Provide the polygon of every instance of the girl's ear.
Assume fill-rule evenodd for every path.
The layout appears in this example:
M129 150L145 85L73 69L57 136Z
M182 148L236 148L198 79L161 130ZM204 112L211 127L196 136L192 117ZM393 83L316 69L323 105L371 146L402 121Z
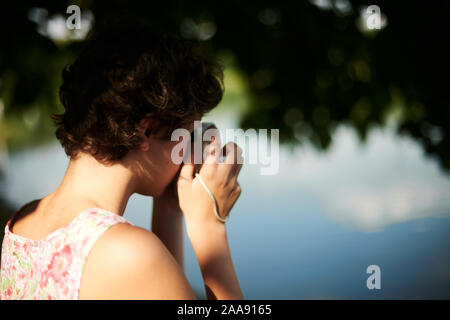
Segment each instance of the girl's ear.
M149 139L151 132L150 128L148 127L150 123L149 119L142 119L139 125L139 133L142 138L142 142L140 146L140 150L143 151L148 151L150 146L149 145Z

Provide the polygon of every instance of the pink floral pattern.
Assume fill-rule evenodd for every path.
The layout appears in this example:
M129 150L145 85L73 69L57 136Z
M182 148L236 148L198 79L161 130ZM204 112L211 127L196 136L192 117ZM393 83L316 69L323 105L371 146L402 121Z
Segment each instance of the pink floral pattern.
M23 237L10 232L9 228L12 218L7 222L2 247L0 273L0 300L5 299L78 299L83 269L85 262L92 247L97 239L110 227L118 223L132 223L123 217L103 209L97 208L90 208L77 215L70 224L55 231L41 240L34 240Z

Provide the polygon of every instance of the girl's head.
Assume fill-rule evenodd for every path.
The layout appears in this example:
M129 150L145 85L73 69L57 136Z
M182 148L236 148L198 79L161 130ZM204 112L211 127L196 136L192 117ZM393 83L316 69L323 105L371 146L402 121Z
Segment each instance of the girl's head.
M174 177L179 167L170 160L171 149L177 143L170 141L171 132L177 128L186 128L193 129L193 121L199 119L220 102L223 92L221 68L194 51L189 43L180 38L152 30L140 25L126 26L120 25L104 31L91 39L85 49L74 62L63 71L63 80L60 90L60 100L65 110L62 114L52 115L57 126L56 135L70 159L76 159L80 153L87 154L104 163L133 163L133 170L141 181L141 185L136 192L149 195L159 194ZM145 186L151 172L153 182L158 185L148 189Z

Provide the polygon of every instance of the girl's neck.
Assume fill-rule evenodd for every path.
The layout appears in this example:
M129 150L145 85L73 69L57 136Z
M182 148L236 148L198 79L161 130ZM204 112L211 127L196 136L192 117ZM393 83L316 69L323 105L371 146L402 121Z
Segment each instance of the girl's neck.
M75 159L71 159L63 179L59 187L49 196L47 204L49 208L54 208L68 204L86 207L98 207L118 214L123 215L125 209L129 198L135 191L135 182L133 178L133 173L119 162L111 165L104 165L91 156L82 154Z

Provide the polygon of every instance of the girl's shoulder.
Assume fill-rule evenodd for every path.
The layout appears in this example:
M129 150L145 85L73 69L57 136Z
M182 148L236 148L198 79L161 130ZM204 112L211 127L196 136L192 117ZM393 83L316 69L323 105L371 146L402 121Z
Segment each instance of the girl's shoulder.
M166 247L153 232L130 224L116 224L107 230L98 240L92 248L84 268L80 291L80 299L131 299L150 298L153 294L158 295L167 280L166 275L174 281L184 277L183 271Z

